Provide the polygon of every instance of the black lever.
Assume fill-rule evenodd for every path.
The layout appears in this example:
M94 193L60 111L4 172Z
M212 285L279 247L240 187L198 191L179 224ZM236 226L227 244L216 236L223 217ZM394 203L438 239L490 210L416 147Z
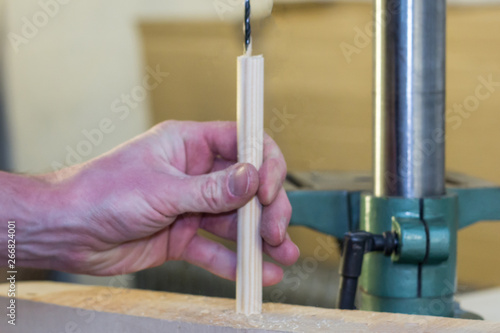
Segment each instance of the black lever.
M385 256L390 256L395 252L398 245L398 239L396 234L392 232L386 232L382 235L377 235L361 231L360 232L346 233L344 240L343 253L339 268L340 278L340 287L337 302L337 308L342 309L355 310L355 300L358 283L358 279L361 274L364 254L371 252L384 252Z

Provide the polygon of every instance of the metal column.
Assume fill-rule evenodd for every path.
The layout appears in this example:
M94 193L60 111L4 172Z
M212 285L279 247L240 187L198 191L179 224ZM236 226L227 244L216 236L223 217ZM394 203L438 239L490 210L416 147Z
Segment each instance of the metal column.
M374 152L374 195L380 197L391 197L419 198L439 196L445 194L444 170L445 81L446 0L375 0L375 22L376 30L374 54L374 121L375 125Z
M396 233L398 240L398 249L390 258L381 253L365 253L360 285L361 289L361 308L365 310L444 316L454 316L453 298L456 288L456 242L458 226L458 205L456 196L446 195L445 184L445 67L446 0L375 0L374 91L374 194L361 197L361 230L378 235L388 232Z

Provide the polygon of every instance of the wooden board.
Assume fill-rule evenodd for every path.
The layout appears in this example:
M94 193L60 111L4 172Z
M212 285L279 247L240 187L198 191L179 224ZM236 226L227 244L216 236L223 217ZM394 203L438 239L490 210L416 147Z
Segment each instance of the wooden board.
M102 333L153 332L199 332L204 333L231 332L410 332L500 332L500 323L407 315L335 310L277 304L264 304L262 315L246 316L236 314L234 300L138 290L65 284L48 282L24 282L17 285L18 290L17 327L10 326L4 318L0 321L0 332L82 332ZM7 285L3 284L0 288L0 305L4 310L8 300L6 296Z

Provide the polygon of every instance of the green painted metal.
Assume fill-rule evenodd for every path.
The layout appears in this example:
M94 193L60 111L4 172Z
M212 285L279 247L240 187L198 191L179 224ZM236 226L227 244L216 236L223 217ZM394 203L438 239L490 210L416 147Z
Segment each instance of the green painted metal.
M500 221L500 187L487 187L485 188L457 188L449 189L449 193L455 193L459 199L459 230L480 221Z
M455 291L456 253L456 234L458 230L458 202L457 197L453 195L441 198L420 200L416 199L392 198L378 198L367 195L362 198L361 217L361 229L378 234L392 230L393 220L400 221L406 235L401 239L401 249L405 248L405 241L410 245L410 249L404 250L405 256L414 260L394 261L380 253L370 253L365 256L362 274L360 278L360 288L362 296L361 309L366 310L441 316L453 316L453 295ZM451 235L447 244L448 258L440 263L431 263L427 261L427 254L422 258L421 253L427 249L427 236L422 240L422 230L418 225L420 221L425 221L428 226L430 241L436 236L436 241L443 238L442 225L444 220ZM443 248L436 248L438 256L442 253ZM436 235L431 234L435 226L437 231ZM408 251L420 254L413 256Z
M414 314L421 314L439 316L446 316L443 314L454 314L454 294L450 294L432 298L383 298L362 292L360 296L360 301L363 305L363 310L370 309L370 311L395 313ZM445 315L450 317L453 315Z
M399 242L398 251L391 256L394 262L419 264L424 261L428 263L439 263L449 258L449 248L451 237L450 231L444 219L440 218L429 218L424 221L420 219L402 218L393 217L392 222L392 229L398 236Z
M341 239L347 231L365 230L377 234L392 230L398 233L400 242L398 253L391 258L379 253L366 253L360 280L360 291L361 309L376 311L443 316L453 316L455 307L453 299L456 288L456 263L457 231L479 221L500 220L500 188L496 187L478 188L448 188L448 195L440 198L416 199L392 198L377 198L357 192L339 191L296 190L287 192L293 208L291 225L304 226Z
M290 225L304 226L338 238L343 238L345 232L358 230L360 222L360 201L361 193L337 190L316 191L312 190L292 190L287 193L293 208L293 212ZM500 188L494 187L490 188L449 188L447 193L453 193L458 196L459 216L459 230L480 221L500 221Z
M456 289L457 234L458 230L459 214L458 197L454 195L450 195L435 199L424 199L425 214L425 218L431 229L436 217L441 217L446 223L450 234L448 251L449 255L448 259L437 264L429 261L422 265L422 297L445 297L442 295L450 295L455 293ZM430 315L441 315L442 312L438 310L454 306L451 302L446 303L444 299L439 306L432 304L426 309ZM431 240L436 235L431 234Z
M359 280L359 284L363 294L367 294L382 298L418 298L417 294L418 286L416 277L418 276L418 266L413 264L393 263L390 257L386 257L380 253L367 253L364 258L362 274ZM410 218L419 219L419 200L375 198L367 195L362 197L361 204L361 229L376 234L381 234L392 229L392 217ZM370 305L364 304L362 309L368 309L364 307Z
M399 244L397 252L392 255L392 261L402 263L419 263L425 260L427 253L427 232L424 223L418 218L414 219L410 218L402 218L392 217L392 231L395 231L398 236Z
M452 240L452 236L445 219L439 218L431 219L433 218L427 218L425 222L426 222L428 227L429 233L429 243L428 256L426 260L426 264L437 264L448 259L450 254L449 252L450 244ZM429 209L428 205L426 209Z
M351 230L359 228L359 192L350 193L346 191L323 191L299 190L297 191L288 191L288 197L293 209L290 225L294 226L304 226L323 233L339 238L343 238L345 233Z

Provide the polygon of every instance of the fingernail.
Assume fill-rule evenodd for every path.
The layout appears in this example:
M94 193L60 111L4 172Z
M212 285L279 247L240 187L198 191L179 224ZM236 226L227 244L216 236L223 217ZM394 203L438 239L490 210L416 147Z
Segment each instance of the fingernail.
M287 222L286 219L286 217L282 217L281 220L278 225L279 229L279 233L280 241L284 241L285 240L286 232L286 228L285 226Z
M297 250L299 257L301 254L301 253L300 249L297 244L294 243L295 246Z
M229 177L229 181L228 186L229 186L229 190L233 196L240 197L248 194L249 186L250 182L249 178L249 174L246 167L242 165L232 171Z
M291 241L296 248L299 255L299 257L301 253L300 249L297 244L295 244L287 232L286 237L286 239Z

